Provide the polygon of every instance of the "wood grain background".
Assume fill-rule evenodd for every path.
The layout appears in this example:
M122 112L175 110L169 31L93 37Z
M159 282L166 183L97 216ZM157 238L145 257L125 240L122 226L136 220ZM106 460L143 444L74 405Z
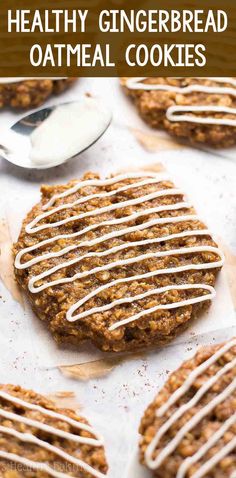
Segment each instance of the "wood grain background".
M184 1L176 0L150 0L146 1L136 0L88 0L38 0L34 3L30 0L1 0L0 5L0 76L95 76L154 76L236 76L236 2L232 0L188 0ZM229 21L228 29L222 33L209 33L203 34L197 33L159 34L147 33L133 34L129 32L123 33L102 33L98 31L98 17L100 10L105 9L119 9L124 8L128 12L131 8L138 9L184 9L222 9L227 12ZM44 9L89 9L87 34L75 33L58 33L54 34L40 33L7 33L7 17L8 9L31 9L33 14L35 9L40 9L43 15ZM163 45L165 43L202 43L206 45L207 62L206 66L201 68L165 67L154 67L150 65L143 67L128 67L125 62L125 50L130 43L152 45L156 43ZM63 66L53 68L49 66L36 68L30 65L29 54L31 47L38 42L44 49L47 44L61 43L66 44L70 43L74 46L78 43L90 43L94 46L99 42L105 49L105 44L109 43L112 57L116 62L116 67L78 67L75 58L71 67L67 68L65 55L63 55Z

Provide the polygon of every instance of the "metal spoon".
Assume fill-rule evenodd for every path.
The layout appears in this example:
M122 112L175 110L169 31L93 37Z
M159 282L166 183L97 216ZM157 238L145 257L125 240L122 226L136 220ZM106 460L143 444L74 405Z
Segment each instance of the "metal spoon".
M105 132L111 123L112 117L111 111L99 100L90 97L86 97L81 100L49 107L38 110L22 118L0 136L0 156L12 163L23 168L34 169L45 169L54 167L66 162L86 150L96 142Z

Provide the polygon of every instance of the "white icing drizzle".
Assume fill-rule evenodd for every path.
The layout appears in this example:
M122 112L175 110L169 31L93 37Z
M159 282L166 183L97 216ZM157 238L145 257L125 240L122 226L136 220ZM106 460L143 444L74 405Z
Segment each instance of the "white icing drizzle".
M173 424L174 424L187 412L193 407L197 405L206 392L222 377L236 366L236 357L228 362L213 376L208 378L189 401L176 410L158 430L156 434L146 450L145 457L147 465L150 469L158 469L166 458L177 448L186 434L192 429L219 404L229 397L236 389L236 378L220 393L216 395L212 400L198 410L181 428L174 437L160 452L154 460L153 455L157 447L160 440ZM234 339L218 349L211 357L201 364L188 375L182 386L177 389L170 397L164 405L157 410L157 416L162 417L190 388L195 380L232 348L236 346L236 339ZM203 444L195 454L185 459L182 463L175 478L184 478L191 465L198 462L224 435L236 422L236 414L234 414L213 434L207 442ZM193 476L195 478L201 478L235 447L234 440L233 440L203 464Z
M153 469L157 469L163 462L176 448L182 440L187 433L193 428L218 405L228 398L236 389L236 380L235 378L226 389L222 393L218 395L210 402L191 418L181 429L175 436L175 438L170 442L168 444L159 454L156 459L149 463L148 463L149 467ZM148 454L145 456L148 462Z
M67 416L45 408L30 402L27 402L15 396L0 390L0 398L1 398L15 404L23 407L30 410L37 411L46 416L57 419L66 423L74 427L88 432L92 434L96 437L96 440L92 439L87 439L90 441L87 443L96 446L100 446L104 443L101 435L94 431L94 430L91 426L73 419Z
M197 221L200 219L195 215L188 215L165 218L160 218L145 222L139 225L128 227L124 229L114 231L92 240L88 241L84 241L75 245L68 246L56 252L42 255L22 264L21 259L25 254L32 251L61 239L74 238L103 226L116 225L132 221L140 217L160 212L160 207L156 208L153 208L141 210L140 212L118 219L106 221L89 226L75 233L55 236L47 240L39 242L34 245L24 249L17 254L15 261L16 268L20 269L24 269L38 262L54 257L58 257L80 247L90 247L108 240L138 231L144 230L156 225L161 225L171 223L175 223L189 221ZM165 211L179 209L182 207L178 202L177 204L166 206ZM174 235L166 236L174 239ZM164 235L161 240L161 241L165 239ZM194 231L198 234L198 229ZM207 235L210 235L209 231ZM183 235L178 237L184 237Z
M183 307L188 305L192 305L206 300L210 300L215 297L215 290L210 286L200 284L196 284L192 286L187 284L183 286L176 285L171 288L166 287L162 292L173 290L188 290L193 289L206 290L210 291L210 294L204 295L190 299L186 299L172 303L168 304L161 304L142 311L138 313L116 323L109 327L110 332L111 331L116 329L123 325L133 322L148 314L153 313L159 310L170 310L176 308ZM157 288L157 293L161 293L158 290ZM136 299L136 297L133 298Z
M213 298L215 294L214 288L205 284L184 284L180 286L171 286L151 290L133 297L125 297L117 301L79 313L74 315L86 302L101 292L115 285L163 274L168 274L193 270L211 269L221 267L224 260L223 254L218 248L206 245L202 246L186 247L155 252L146 252L130 258L112 261L91 269L76 273L71 277L65 277L36 285L37 283L60 270L71 266L91 257L104 257L131 248L159 243L185 237L211 235L207 229L188 229L179 233L137 241L128 241L117 246L109 248L101 252L89 252L45 270L40 274L30 278L28 286L31 293L38 293L50 287L73 282L84 277L118 267L122 267L149 259L196 253L209 253L217 255L217 260L200 264L187 264L177 267L158 269L147 273L114 280L96 288L70 307L66 315L67 320L73 322L98 312L103 312L119 305L142 299L149 296L163 293L173 290L195 290L202 291L201 295L173 303L158 306L154 308L145 310L112 325L108 330L112 331L121 326L134 321L145 315L160 309L170 309L190 305ZM123 216L117 219L107 220L90 225L74 233L57 235L37 243L22 250L17 254L15 261L15 267L19 269L25 269L42 261L63 256L73 250L88 248L115 238L121 237L133 232L145 230L156 225L162 225L166 224L199 221L198 216L193 214L182 214L182 210L191 208L191 204L184 201L168 205L163 205L139 210L127 216ZM90 194L71 203L62 204L38 216L26 226L26 231L32 234L44 229L57 227L66 223L88 217L95 216L129 206L142 204L153 199L171 196L184 196L181 190L171 187L146 194L130 200L122 201L103 207L87 211L60 221L46 223L36 226L40 220L44 219L63 209L72 208L76 205L86 202L95 197L108 197L130 189L158 183L164 181L168 181L166 175L147 172L142 173L130 173L104 180L92 180L82 181L60 194L54 195L44 207L45 210L53 206L56 201L71 195L84 187L112 185L128 179L138 178L142 180L111 191L97 194ZM177 216L160 217L149 220L143 223L114 230L99 237L69 245L58 251L41 254L26 262L21 262L23 255L63 239L74 238L103 226L124 224L144 216L149 216L156 213L181 210L181 214ZM143 176L148 178L143 181Z
M181 387L178 388L169 398L164 405L157 410L157 417L161 417L167 412L170 407L176 403L176 401L180 399L189 389L196 379L198 377L220 358L228 351L234 346L236 346L236 338L223 346L216 351L210 358L205 361L190 373Z
M176 478L184 478L191 465L198 462L224 435L236 422L236 413L227 420L225 422L208 440L193 456L186 459L181 465L177 473ZM204 465L199 468L197 474L192 475L197 478L202 471L204 477ZM213 466L211 459L207 461L210 470ZM222 456L217 456L219 462ZM228 454L226 453L224 456Z
M159 198L165 196L175 196L183 193L178 189L166 189L164 190L158 191L133 199L121 202L89 211L55 222L34 227L39 221L45 217L45 215L50 216L53 212L49 214L46 213L39 216L27 225L25 229L27 233L34 233L45 229L57 227L75 221L89 217L94 216L124 208L130 206L138 205L144 202Z
M104 198L112 196L124 191L131 189L133 189L147 185L159 183L161 179L155 178L151 178L146 180L130 184L109 192L106 192L94 194L80 198L72 203L64 204L53 209L43 214L39 215L37 219L37 223L41 220L46 218L62 210L68 209L80 204L87 202L91 199L100 198ZM30 228L36 224L36 222L31 222L27 227L27 232L36 232Z
M73 314L68 317L69 321L73 322L76 320L81 319L93 314L100 312L100 313L110 309L118 305L128 303L142 299L149 296L159 294L173 290L190 290L196 289L205 290L211 293L205 296L205 300L212 299L215 295L215 291L213 287L201 284L195 284L191 285L185 284L187 285L181 285L167 286L148 290L144 293L134 296L119 299L104 306L99 307L95 307L92 309L87 310L75 316ZM110 327L110 330L114 330L116 328L120 326L120 322ZM171 306L179 307L181 303L176 303ZM201 298L196 298L196 302L203 300L202 296ZM157 307L161 309L165 308L164 304ZM136 315L134 315L131 321L137 320ZM172 308L169 304L167 308ZM151 311L148 309L148 314ZM127 320L130 321L130 319Z
M105 290L116 285L133 281L135 281L146 278L150 278L158 275L165 274L170 274L183 271L183 267L175 267L177 268L172 268L160 270L156 270L146 273L125 278L118 279L111 282L103 285L94 290L86 296L71 307L68 312L67 316L67 320L71 320L74 311L76 310L93 297ZM194 269L198 270L201 268L196 265L185 266L184 270L194 270ZM198 288L202 287L204 289L209 290L207 285L202 284L198 284ZM117 328L116 325L118 324L115 324L109 328ZM133 317L125 320L133 321ZM78 316L73 317L76 319L80 318L79 313ZM170 308L174 308L174 304L171 304ZM210 269L212 264L205 264L208 265ZM204 295L201 300L206 300ZM186 288L188 288L188 284L186 284ZM146 309L146 313L148 313L148 309ZM217 267L220 265L217 263ZM166 305L165 308L169 308Z
M92 427L88 425L59 413L53 411L40 406L20 399L4 391L0 391L0 397L7 401L18 405L24 408L37 411L46 416L63 421L80 430L84 430L94 435L95 438L90 438L77 435L59 429L37 420L31 419L16 413L10 412L0 408L0 416L7 419L30 426L48 433L74 442L80 444L84 444L91 445L95 447L99 447L103 445L103 440L101 436L94 431ZM11 428L0 425L0 433L9 435L14 437L20 441L33 444L48 451L77 466L89 473L96 478L102 478L106 476L82 460L64 451L60 448L38 438L30 433L23 433ZM14 461L22 464L35 470L39 470L44 471L50 475L59 478L69 477L69 475L56 471L46 463L37 462L29 460L16 454L8 453L0 450L0 457L4 459Z
M236 445L236 437L235 437L226 445L214 456L206 463L201 467L202 468L192 475L192 478L200 478L206 475L206 473L210 470L222 459L229 454L235 449Z
M145 253L131 258L118 260L104 265L96 267L93 269L83 271L78 273L71 277L67 277L49 282L43 284L35 287L35 283L54 273L63 268L68 267L78 262L87 256L82 256L78 259L74 259L70 261L60 264L30 279L28 285L30 292L37 293L47 288L62 284L74 282L74 281L94 274L112 269L112 268L121 267L125 265L133 264L145 260L149 259L166 257L174 255L179 255L200 252L210 252L218 255L218 248L210 246L196 246L188 248L186 247L166 251ZM189 266L181 266L181 271L188 270ZM197 264L197 269L202 269L202 264ZM213 262L210 264L211 268L215 267ZM159 269L159 274L163 273L163 269ZM164 269L165 274L168 269ZM195 265L192 266L195 270Z
M219 83L220 83L220 86L210 86L199 84L189 85L185 87L179 87L174 85L160 84L146 84L142 82L148 79L147 77L143 77L139 78L132 78L128 79L126 85L128 89L133 90L156 91L166 91L178 93L185 95L195 92L210 94L215 94L230 95L236 98L236 79L224 77L225 78L212 77L206 78L196 77L197 80L206 79ZM229 118L205 117L183 114L182 113L196 113L200 112L207 113L222 113L236 115L236 108L227 107L227 106L206 105L202 106L198 105L193 105L185 106L178 105L174 106L171 106L167 109L166 114L167 119L172 122L181 122L185 121L187 122L205 124L226 125L236 127L236 120ZM231 87L221 86L221 83L227 83L233 86ZM178 77L174 79L184 79L184 77Z
M153 221L149 221L140 225L116 231L112 233L106 234L98 238L88 241L84 241L77 244L66 247L54 253L44 254L24 263L21 263L21 258L28 252L35 250L44 245L55 242L57 240L69 237L74 237L74 234L61 236L56 236L50 239L29 247L18 253L15 262L15 266L19 269L25 269L37 263L49 258L58 257L78 248L89 247L99 244L108 240L122 236L131 232L139 231L153 226L159 224L158 219ZM144 245L158 243L184 237L206 235L210 236L210 232L206 228L201 230L190 230L188 231L152 239L148 239L141 241L128 242L114 248L111 248L106 251L100 253L96 253L96 256L106 255L115 250L117 251L131 247L141 246ZM181 218L181 222L193 220L194 216L177 216ZM105 225L109 225L115 221L107 221ZM152 212L156 212L156 208L153 208ZM96 227L100 226L105 223L100 223L100 225L96 225ZM89 257L91 257L93 253L89 253ZM170 222L168 218L168 223ZM140 218L141 212L139 216ZM197 216L195 216L196 220Z
M236 115L236 108L232 108L224 106L172 106L168 108L166 115L169 121L185 121L193 123L197 123L219 125L226 125L236 127L236 120L231 119L227 118L219 118L203 117L199 118L199 116L190 116L181 113L186 112L207 112L224 113L234 115ZM175 114L180 113L182 114Z
M3 77L5 78L0 78L0 84L6 84L17 83L27 81L36 80L34 81L47 80L54 80L52 81L64 80L68 78L69 77Z
M217 374L205 382L200 388L191 400L187 403L183 405L177 410L171 416L159 429L152 443L152 447L151 446L146 455L147 459L150 457L149 453L154 451L157 445L164 434L168 431L171 426L175 423L189 410L193 407L196 406L205 393L215 384L220 377L236 366L236 359L228 364L217 372ZM166 446L165 451L160 453L157 460L153 463L153 466L160 466L164 459L166 457L176 448L185 434L184 432L185 428L184 427L176 434L176 438L171 447L171 442ZM194 425L196 421L196 414L191 423L190 419L186 428L188 432ZM202 414L202 409L201 412L197 412Z
M68 189L62 193L53 195L51 199L42 207L46 210L50 207L58 200L69 196L77 192L82 188L89 186L99 186L101 187L116 184L124 180L129 179L133 179L146 177L153 178L158 177L160 181L167 179L166 174L160 172L157 174L152 172L146 171L142 171L142 173L138 172L134 172L118 175L104 180L100 179L84 180L78 182L72 187Z

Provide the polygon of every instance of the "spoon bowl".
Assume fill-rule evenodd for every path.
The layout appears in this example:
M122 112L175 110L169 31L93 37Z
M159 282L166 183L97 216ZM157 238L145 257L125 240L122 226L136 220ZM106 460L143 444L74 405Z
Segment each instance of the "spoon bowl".
M32 169L48 169L59 165L82 153L98 141L108 128L112 119L112 114L108 107L100 100L90 97L86 97L80 100L52 106L37 110L23 117L1 135L0 140L0 156L12 163L23 168Z

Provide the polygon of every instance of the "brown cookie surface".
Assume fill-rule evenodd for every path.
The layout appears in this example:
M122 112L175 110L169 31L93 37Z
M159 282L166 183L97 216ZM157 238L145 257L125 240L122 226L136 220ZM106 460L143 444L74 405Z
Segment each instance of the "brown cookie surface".
M235 113L236 103L236 82L234 78L225 79L225 83L221 79L199 78L192 78L152 77L136 83L134 90L133 87L134 83L128 78L121 78L121 84L127 93L133 100L141 117L153 128L164 129L169 133L174 136L181 139L186 139L194 143L199 143L208 145L219 148L233 146L236 142L236 117ZM210 124L203 122L210 117L215 122L224 120L226 124ZM188 121L181 121L175 118L177 114L179 118L183 115L188 115ZM200 111L195 111L190 109L197 107L202 107ZM148 86L147 90L142 89L142 84ZM169 114L173 108L178 110L171 114ZM234 126L226 123L233 120ZM157 86L162 89L155 90ZM136 87L139 83L140 88ZM187 111L183 110L187 107Z
M84 418L79 416L72 410L56 408L54 403L41 395L29 390L25 390L18 386L8 385L0 385L0 477L5 478L49 478L53 476L71 476L81 478L101 478L106 475L107 467L102 438L93 429Z
M71 86L78 78L67 78L58 80L46 79L36 79L36 78L13 83L0 83L0 109L8 106L15 109L25 109L38 107L42 104L53 94L59 94Z
M142 464L148 467L156 478L188 478L192 477L217 478L231 478L236 468L236 388L235 380L236 374L236 339L224 344L201 348L193 358L183 363L181 367L171 375L153 402L147 409L141 422L140 429L141 438L140 443L140 459Z
M102 180L96 174L87 173L81 181L73 181L63 186L45 186L41 188L42 197L40 203L33 208L24 221L18 241L14 246L15 262L15 272L18 283L26 290L35 313L46 323L57 341L76 344L88 339L104 351L116 351L131 350L169 341L207 308L214 294L216 275L222 264L222 255L210 234L180 190L164 175L140 171Z

